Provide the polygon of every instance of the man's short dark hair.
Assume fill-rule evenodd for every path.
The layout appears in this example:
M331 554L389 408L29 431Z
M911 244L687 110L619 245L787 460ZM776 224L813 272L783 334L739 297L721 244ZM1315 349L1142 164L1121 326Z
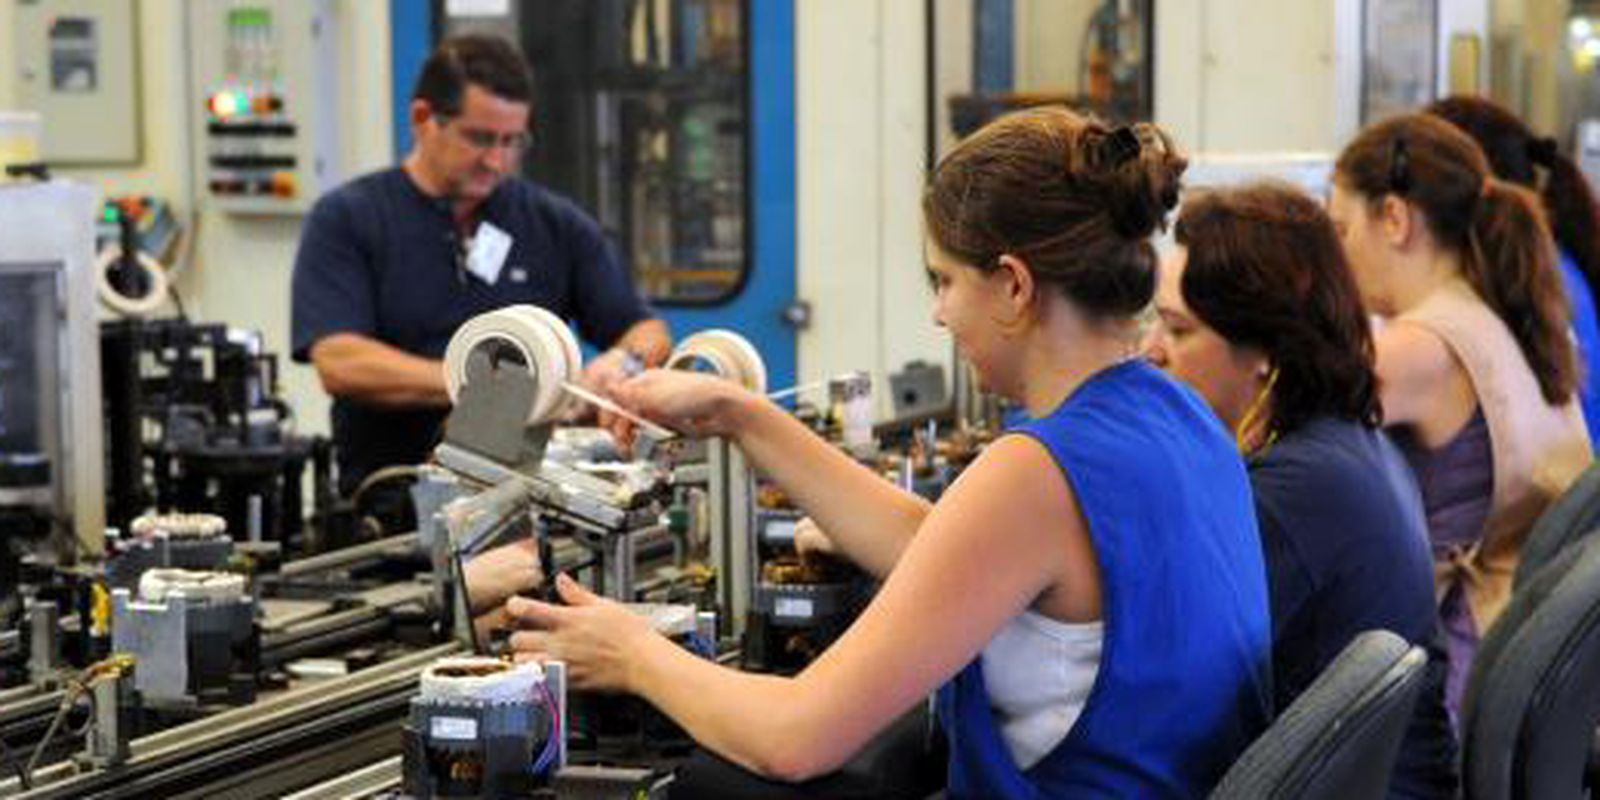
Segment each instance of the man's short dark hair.
M441 42L424 63L412 93L412 99L426 101L435 113L444 116L454 116L460 114L462 99L468 85L476 85L503 100L531 104L533 93L533 78L529 66L516 46L504 38L482 34L464 34L450 37Z

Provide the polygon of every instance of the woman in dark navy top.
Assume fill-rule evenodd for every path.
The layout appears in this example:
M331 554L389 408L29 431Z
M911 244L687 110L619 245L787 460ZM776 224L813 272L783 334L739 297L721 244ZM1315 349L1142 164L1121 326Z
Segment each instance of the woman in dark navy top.
M1178 246L1164 264L1156 302L1162 325L1151 358L1202 392L1247 455L1268 571L1274 633L1274 685L1277 710L1287 707L1360 631L1385 628L1423 646L1437 643L1431 559L1421 499L1404 458L1377 427L1380 420L1370 329L1331 222L1319 204L1292 187L1263 184L1189 196L1174 230ZM1393 775L1391 797L1451 797L1455 794L1454 737L1444 705L1445 655L1435 647L1426 681Z
M940 164L924 196L926 266L934 289L934 314L987 387L1020 403L1034 420L993 443L933 506L861 467L765 399L701 374L649 372L618 387L618 400L681 431L729 437L831 535L838 550L885 580L873 602L837 643L794 678L744 674L697 658L653 633L624 609L559 580L566 607L513 599L508 609L528 628L511 639L522 656L565 660L576 686L636 692L664 710L707 748L760 773L796 780L831 770L934 689L951 743L950 792L955 797L1023 798L1097 795L1179 797L1203 796L1268 722L1270 641L1265 574L1243 462L1202 400L1137 357L1138 314L1154 294L1157 261L1149 239L1175 201L1184 162L1153 126L1117 128L1053 107L1004 116L964 141Z

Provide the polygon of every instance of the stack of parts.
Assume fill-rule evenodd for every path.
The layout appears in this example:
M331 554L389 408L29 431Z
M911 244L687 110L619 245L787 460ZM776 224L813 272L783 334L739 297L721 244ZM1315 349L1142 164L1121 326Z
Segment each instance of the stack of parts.
M228 533L225 518L212 514L149 514L136 518L130 525L130 537L110 540L111 557L107 569L108 582L114 587L136 587L146 571L155 568L179 568L191 570L216 570L226 565L234 553L234 544Z

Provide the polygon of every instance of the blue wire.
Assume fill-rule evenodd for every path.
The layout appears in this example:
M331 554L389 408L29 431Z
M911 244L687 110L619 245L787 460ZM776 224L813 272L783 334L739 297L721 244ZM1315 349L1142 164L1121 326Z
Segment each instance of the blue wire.
M542 752L529 769L532 774L542 774L554 761L559 748L558 741L562 734L560 721L554 697L550 693L548 687L541 682L539 686L539 692L543 705L551 716L550 730Z

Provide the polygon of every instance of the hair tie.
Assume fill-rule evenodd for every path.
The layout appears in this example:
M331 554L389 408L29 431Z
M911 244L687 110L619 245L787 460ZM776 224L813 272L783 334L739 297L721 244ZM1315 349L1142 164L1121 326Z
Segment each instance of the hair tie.
M1105 146L1107 153L1107 163L1114 168L1120 166L1124 163L1137 157L1142 149L1141 139L1131 126L1124 125L1114 130L1108 135Z
M1530 137L1527 142L1526 148L1528 157L1534 164L1550 168L1554 166L1559 154L1559 143L1552 137Z
M1409 151L1406 140L1402 135L1392 140L1388 170L1388 192L1403 197L1408 194L1411 188L1411 175L1409 161Z

